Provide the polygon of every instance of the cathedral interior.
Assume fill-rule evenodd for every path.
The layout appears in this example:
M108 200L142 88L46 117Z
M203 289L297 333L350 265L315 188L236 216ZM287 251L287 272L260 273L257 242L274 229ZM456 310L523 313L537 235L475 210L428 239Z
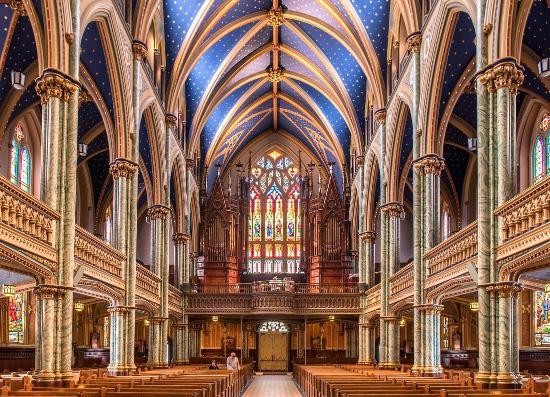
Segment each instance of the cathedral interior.
M436 382L467 375L480 390L524 387L548 387L550 371L550 0L0 0L0 385L3 395L17 395L18 378L29 395L49 395L39 387L73 387L76 375L107 384L149 372L159 382L179 370L197 375L214 359L223 365L232 351L240 361L238 376L223 368L232 390L203 395L238 396L244 388L278 373L290 374L292 386L306 397L330 396L318 388L327 369L369 379L361 368ZM142 389L136 396L169 396Z

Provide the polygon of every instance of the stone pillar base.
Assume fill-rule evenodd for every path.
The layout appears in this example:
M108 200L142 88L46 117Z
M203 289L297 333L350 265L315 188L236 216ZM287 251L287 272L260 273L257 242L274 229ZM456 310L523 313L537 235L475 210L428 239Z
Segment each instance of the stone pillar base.
M109 376L124 376L129 374L128 368L125 366L121 364L116 364L112 365L107 366L107 372Z
M497 376L497 382L498 388L510 389L514 389L521 388L521 382L518 382L518 380L516 374L509 372L511 373L499 373Z
M441 367L433 366L424 366L420 371L420 376L429 377L436 377L434 378L440 377L443 375L443 371Z
M399 363L395 363L387 362L385 363L379 363L378 367L382 369L399 369L401 368L401 364Z

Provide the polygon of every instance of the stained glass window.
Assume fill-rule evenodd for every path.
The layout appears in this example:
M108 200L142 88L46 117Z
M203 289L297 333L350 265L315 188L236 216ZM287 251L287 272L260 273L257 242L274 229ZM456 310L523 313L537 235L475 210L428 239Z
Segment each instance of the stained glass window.
M9 322L8 326L9 340L10 343L23 343L24 341L25 328L24 313L24 298L22 294L15 294L14 297L9 298L8 309L8 316Z
M533 149L533 180L536 181L544 175L545 161L544 160L545 151L544 149L545 143L541 135L536 140Z
M550 292L536 291L535 294L535 308L534 312L535 320L535 346L550 346Z
M21 123L19 123L15 126L14 137L11 142L10 157L10 179L13 184L17 185L27 192L30 192L32 168L32 161L29 149L23 142L25 135L23 132L23 127Z
M272 150L258 159L251 170L250 202L249 235L249 271L256 272L299 272L300 243L300 204L299 171L294 162L291 158L276 150ZM257 264L259 259L263 265Z

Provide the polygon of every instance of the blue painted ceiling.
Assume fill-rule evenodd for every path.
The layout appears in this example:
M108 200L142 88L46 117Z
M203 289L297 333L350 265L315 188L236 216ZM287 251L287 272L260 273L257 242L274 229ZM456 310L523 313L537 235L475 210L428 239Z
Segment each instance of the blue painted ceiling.
M545 57L550 57L550 6L547 1L534 1L531 9L528 18L524 33L523 43L536 53L540 58Z
M176 59L188 48L206 47L197 59L192 57L185 76L184 93L185 97L187 130L189 134L201 134L201 160L208 158L209 166L229 158L256 136L267 130L284 129L307 145L310 140L305 129L288 120L289 103L281 98L290 97L304 109L292 109L301 114L300 120L321 120L323 125L318 132L330 142L319 157L325 161L337 160L339 173L349 158L352 135L363 136L367 85L365 53L358 53L359 44L350 44L349 35L343 26L351 27L356 37L368 37L376 54L374 62L380 65L381 75L385 76L389 15L389 0L353 0L325 2L318 0L289 0L281 2L285 13L285 21L281 27L266 26L266 12L273 4L273 0L240 0L228 7L229 2L220 0L164 0L167 70L170 81L174 81L173 70ZM269 105L278 109L251 131L242 134L242 127L226 128L227 114L248 119L264 109L265 104L257 100L265 94L273 95L276 90L279 96L276 100L270 99ZM257 80L227 94L241 79L257 74L264 80L267 76L265 69L278 64L285 73L283 81L274 83L267 80L252 94L249 89ZM222 92L224 96L206 111L203 107L211 97ZM205 41L195 42L197 31L205 29ZM229 153L223 141L236 141ZM321 29L316 20L326 23L331 32ZM211 38L224 29L225 34L214 42ZM292 13L302 14L308 20L292 18ZM274 34L279 44L279 49L272 49ZM251 104L256 104L245 115L243 109ZM244 96L248 97L240 107L236 103ZM264 56L256 53L265 47ZM338 33L344 37L342 42L337 39ZM255 20L250 19L256 15L260 16Z

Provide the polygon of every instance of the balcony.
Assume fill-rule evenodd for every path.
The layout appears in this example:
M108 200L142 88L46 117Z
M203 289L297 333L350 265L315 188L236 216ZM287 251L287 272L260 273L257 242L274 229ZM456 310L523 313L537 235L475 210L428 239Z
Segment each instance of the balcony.
M405 266L393 275L390 279L390 294L391 300L396 302L407 298L412 297L413 291L413 285L414 281L413 277L414 261Z
M186 314L220 313L241 314L262 314L275 313L291 315L320 314L345 314L356 315L360 313L360 295L356 285L349 286L335 285L303 284L280 281L270 281L247 284L205 286L201 285L193 285L190 293L187 294Z
M550 176L545 176L541 180L519 194L497 209L494 214L499 218L501 227L501 243L498 248L497 256L497 260L501 261L510 256L520 254L528 250L535 250L549 244L550 238Z
M159 304L160 302L160 284L161 280L153 273L142 265L136 263L136 295L151 302Z

